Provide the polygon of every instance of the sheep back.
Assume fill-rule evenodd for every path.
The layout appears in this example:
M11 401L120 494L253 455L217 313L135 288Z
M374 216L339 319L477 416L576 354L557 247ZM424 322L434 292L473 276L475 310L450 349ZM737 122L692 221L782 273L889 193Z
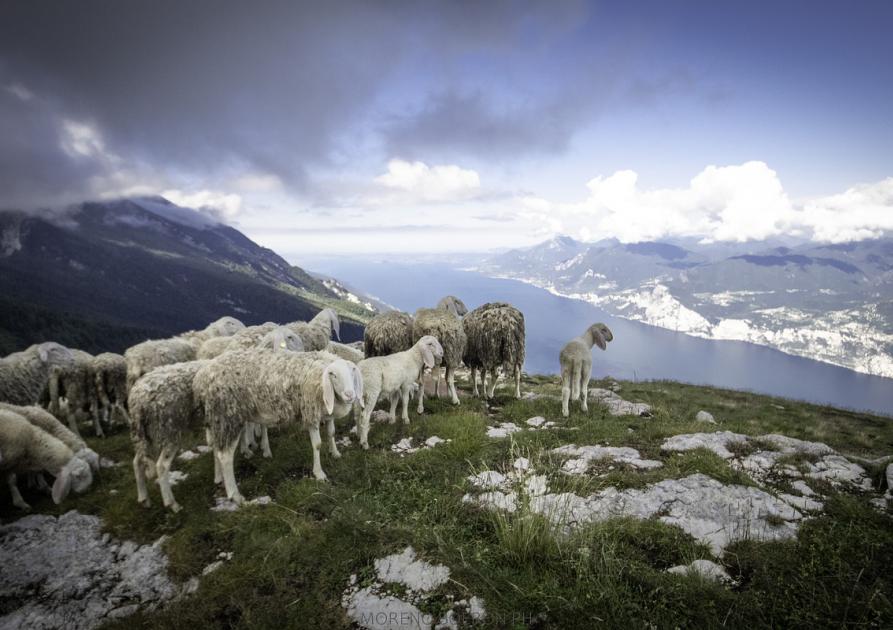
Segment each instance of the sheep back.
M172 338L157 340L149 340L131 347L124 354L127 364L127 373L128 384L131 388L137 379L156 368L166 365L195 360L196 356L196 351L193 345L183 339Z
M399 311L390 311L376 316L366 325L364 332L364 343L365 357L384 356L407 350L413 345L413 319L409 314Z
M501 366L506 372L523 365L525 357L525 325L523 313L508 303L496 302L482 305L468 313L463 319L463 327L467 337L467 342L463 360L468 367L491 369Z
M458 367L464 354L467 340L461 321L457 316L447 310L422 308L416 311L413 324L413 336L412 343L414 344L423 336L430 335L436 338L440 343L444 351L443 364L452 368Z

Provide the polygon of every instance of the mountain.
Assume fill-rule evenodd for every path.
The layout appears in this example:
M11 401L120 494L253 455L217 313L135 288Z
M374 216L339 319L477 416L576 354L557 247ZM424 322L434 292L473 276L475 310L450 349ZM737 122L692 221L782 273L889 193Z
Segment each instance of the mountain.
M82 203L61 213L36 215L12 211L0 212L0 353L7 353L38 341L50 339L90 351L108 350L119 351L142 339L166 336L202 326L223 315L233 315L249 325L270 321L284 322L311 319L324 306L331 306L345 316L340 332L345 340L362 339L362 323L375 311L360 299L351 302L306 271L290 264L274 252L256 244L242 233L198 211L176 205L160 197Z
M885 239L837 244L795 243L701 244L694 241L623 243L613 240L585 244L563 236L529 248L513 250L490 258L477 268L484 273L522 280L563 295L587 300L612 314L700 337L748 341L850 368L865 373L893 377L893 240Z

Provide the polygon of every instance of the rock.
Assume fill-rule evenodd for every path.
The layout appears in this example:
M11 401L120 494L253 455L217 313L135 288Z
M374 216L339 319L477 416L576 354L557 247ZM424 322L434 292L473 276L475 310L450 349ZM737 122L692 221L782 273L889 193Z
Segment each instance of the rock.
M696 421L701 422L716 424L716 420L714 419L713 415L706 411L702 411L697 412L695 419Z
M100 468L112 468L116 467L121 464L105 457L100 457Z
M809 464L810 470L804 475L809 478L827 481L833 485L838 486L843 483L854 485L864 490L873 490L872 482L866 471L860 466L839 455L827 455L814 464Z
M798 480L791 483L791 487L802 495L806 497L811 497L816 495L815 491L812 490L803 480Z
M488 470L468 477L468 479L474 486L485 489L499 489L507 487L508 481L504 474L494 471Z
M424 445L428 448L432 448L447 441L437 436L432 436L427 438Z
M375 560L374 564L379 580L383 583L399 583L414 591L431 591L444 584L449 580L450 570L444 566L431 564L422 560L417 560L413 547L407 547L399 554L394 554L381 559Z
M524 490L528 496L540 496L545 495L548 491L547 479L545 475L534 475L527 478L524 483Z
M390 417L389 413L383 410L374 410L370 418L371 422L378 423L390 423Z
M170 485L174 486L187 479L188 478L188 474L181 471L171 470L169 473L169 477Z
M195 447L195 449L198 453L203 454L209 453L212 450L210 446L204 445L199 445Z
M5 606L0 621L0 628L93 628L104 622L105 618L127 616L139 608L150 609L177 596L181 591L167 576L168 561L159 545L139 545L130 541L118 542L102 532L102 521L97 517L70 511L56 518L48 515L32 515L0 527L0 586Z
M782 493L777 496L790 505L802 511L819 511L823 509L823 504L820 502L807 497L800 496Z
M526 424L533 427L539 427L547 422L545 418L541 416L536 416L526 420Z
M571 444L552 449L552 453L571 456L577 459L569 461L579 462L577 460L594 461L612 461L629 465L635 468L648 470L663 467L662 461L642 459L638 451L629 447L603 447L598 445L592 446L578 446ZM575 463L568 467L564 467L565 473L581 469L580 463ZM587 465L582 472L586 472Z
M399 454L403 454L414 453L419 449L412 447L412 438L407 437L402 439L395 444L391 445L391 451Z
M483 621L486 617L486 611L484 601L480 598L476 596L472 596L469 601L469 612L473 620L478 621Z
M177 459L183 461L190 461L195 459L199 457L199 453L190 450L186 450L181 453L177 456Z
M241 508L239 505L225 497L215 497L215 505L210 508L212 511L221 512L234 512ZM264 506L272 503L271 497L265 495L245 502L243 506Z
M579 475L585 474L588 470L590 464L590 460L582 458L578 459L567 459L562 466L562 471L568 474Z
M492 491L483 493L479 495L472 495L468 494L464 495L462 501L468 503L474 503L482 507L490 509L497 509L512 513L516 511L517 507L517 495L515 492L505 493L498 491Z
M531 466L529 458L519 457L513 463L513 467L515 471L524 472L529 470Z
M372 587L366 587L350 594L343 603L347 614L359 627L371 630L390 630L394 628L399 628L409 630L427 630L431 628L429 615L425 615L415 606L391 595L378 595Z
M725 459L731 459L734 454L725 447L731 444L744 444L749 440L748 436L727 431L721 431L712 433L700 433L676 435L666 439L661 446L661 451L680 452L704 448Z
M202 571L202 577L206 576L212 573L218 569L224 564L224 560L217 560L206 566Z
M489 427L486 433L487 437L494 438L504 438L511 434L523 430L512 422L503 422L497 427Z
M650 416L652 409L650 405L643 403L632 403L623 399L613 391L606 389L595 388L589 390L589 398L607 407L610 414L616 416L628 415L643 416Z
M761 441L770 443L775 449L787 454L794 453L800 453L813 456L821 456L835 453L835 451L825 444L820 442L812 442L789 437L777 434L767 434L758 437Z
M681 575L698 576L702 578L720 583L727 583L732 581L732 579L721 565L706 559L698 559L687 565L678 565L667 569L667 572Z

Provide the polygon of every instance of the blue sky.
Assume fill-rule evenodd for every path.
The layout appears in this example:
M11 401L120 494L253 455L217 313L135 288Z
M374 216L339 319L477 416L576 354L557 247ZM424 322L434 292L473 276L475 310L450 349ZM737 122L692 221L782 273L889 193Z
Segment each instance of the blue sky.
M709 240L759 239L782 235L819 240L878 237L893 229L893 44L886 30L893 21L893 2L566 2L340 3L324 5L289 3L142 2L114 4L88 1L46 8L32 2L8 2L0 10L0 162L0 205L23 208L53 206L89 198L158 193L214 213L287 256L296 252L472 250L529 244L560 232L591 239L614 235L626 241L689 235Z

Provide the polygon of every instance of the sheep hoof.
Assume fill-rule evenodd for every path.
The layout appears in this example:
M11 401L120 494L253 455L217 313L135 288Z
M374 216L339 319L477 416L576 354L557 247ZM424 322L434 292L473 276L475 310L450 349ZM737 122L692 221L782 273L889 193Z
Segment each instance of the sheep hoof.
M174 502L169 506L170 510L174 513L179 513L182 509L182 508L178 503Z
M262 456L267 459L271 459L273 456L271 451L265 451Z
M246 459L249 459L253 457L253 452L249 450L247 450L242 452L242 456Z
M343 456L342 455L339 450L332 450L331 454L333 458L338 459L339 459Z
M328 478L326 474L324 472L320 472L318 473L314 473L314 476L317 481L324 482L328 482Z
M22 511L28 512L32 509L30 505L26 502L22 501L17 501L13 503L15 507Z
M368 451L369 449L369 444L367 443L362 443L361 445L362 449Z
M392 425L396 424L396 418L394 417L389 419L389 424Z
M147 498L142 500L138 500L139 505L140 505L145 508L150 508L151 506L151 501Z
M235 493L233 496L229 497L230 501L240 506L245 504L245 500L243 496L239 493Z

